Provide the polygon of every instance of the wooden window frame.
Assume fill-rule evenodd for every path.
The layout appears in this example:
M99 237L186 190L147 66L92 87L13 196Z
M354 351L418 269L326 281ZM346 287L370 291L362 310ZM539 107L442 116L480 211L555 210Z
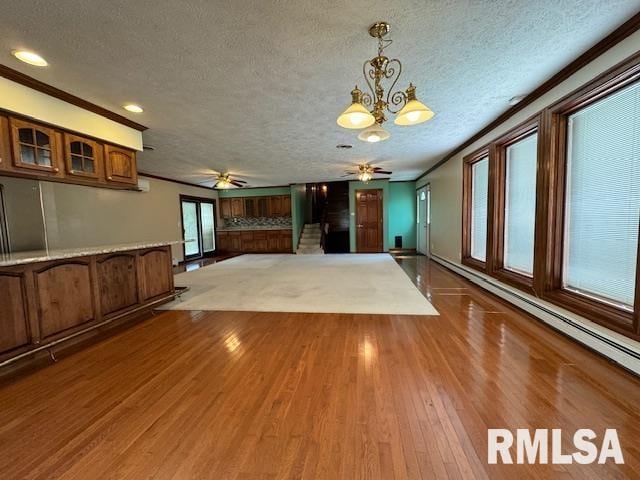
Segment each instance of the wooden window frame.
M636 286L634 307L632 311L562 288L563 269L567 151L567 122L570 115L640 80L640 52L557 102L545 110L546 138L547 151L544 157L546 175L542 186L538 191L538 199L543 201L547 207L537 215L536 221L544 232L544 239L540 248L540 255L544 255L545 260L540 267L538 289L542 298L624 335L638 337L640 333L639 308L640 310L640 241L636 269Z
M489 214L492 219L492 228L490 232L492 250L490 255L491 261L488 267L488 273L503 282L519 288L528 293L535 294L534 282L536 259L534 238L534 272L529 276L504 268L504 244L506 201L507 149L511 146L533 135L538 133L536 168L537 175L536 186L536 193L539 187L540 161L543 155L543 144L540 140L540 133L541 115L538 114L510 130L492 143L493 163L493 209ZM539 203L536 197L536 212ZM534 227L534 232L538 229Z
M493 249L492 232L493 191L492 170L493 158L491 145L486 145L463 158L463 200L462 223L462 256L461 260L462 264L483 272L488 273L487 266L491 264L493 260L491 254ZM472 203L472 171L473 165L487 157L489 172L488 178L487 217L487 232L485 261L484 262L471 256L471 235Z

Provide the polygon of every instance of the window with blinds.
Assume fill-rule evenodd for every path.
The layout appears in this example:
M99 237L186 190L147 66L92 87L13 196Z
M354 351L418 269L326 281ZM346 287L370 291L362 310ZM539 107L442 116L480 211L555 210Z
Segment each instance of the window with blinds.
M567 155L563 273L563 288L633 310L640 215L640 83L635 83L569 116L567 138Z
M487 229L488 191L488 171L489 163L488 156L476 162L472 165L471 196L471 257L477 260L486 261Z
M504 217L504 255L503 262L504 268L528 276L532 276L533 270L535 224L536 190L537 148L538 135L536 133L508 146L506 150L505 212Z

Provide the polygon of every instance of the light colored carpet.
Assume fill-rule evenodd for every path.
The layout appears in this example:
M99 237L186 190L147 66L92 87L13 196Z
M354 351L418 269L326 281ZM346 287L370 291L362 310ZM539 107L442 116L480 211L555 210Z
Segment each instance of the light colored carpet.
M243 255L193 271L175 275L176 286L189 286L191 290L182 295L182 299L163 305L160 309L188 310L347 313L401 314L414 315L438 315L437 311L419 291L392 257L387 254L343 254L339 255Z

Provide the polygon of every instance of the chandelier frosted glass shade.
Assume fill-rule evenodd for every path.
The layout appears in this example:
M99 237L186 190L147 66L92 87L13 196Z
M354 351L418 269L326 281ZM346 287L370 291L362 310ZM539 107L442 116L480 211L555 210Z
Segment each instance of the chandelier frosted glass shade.
M389 132L384 129L381 125L376 122L372 125L368 127L364 130L358 135L358 139L371 143L376 143L388 139L390 136Z
M428 121L434 116L434 112L421 102L415 99L411 100L399 111L394 120L395 125L408 126L414 125Z
M360 102L354 102L338 117L337 122L341 127L351 129L360 129L365 128L375 123L375 118Z

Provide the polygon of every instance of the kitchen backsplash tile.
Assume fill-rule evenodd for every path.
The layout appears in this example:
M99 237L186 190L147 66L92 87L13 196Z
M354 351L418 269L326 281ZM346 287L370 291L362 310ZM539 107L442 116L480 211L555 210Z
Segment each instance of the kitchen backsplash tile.
M249 217L251 218L237 217L223 220L223 228L229 228L234 227L239 228L262 227L266 226L271 227L291 227L292 223L291 216L285 217Z

